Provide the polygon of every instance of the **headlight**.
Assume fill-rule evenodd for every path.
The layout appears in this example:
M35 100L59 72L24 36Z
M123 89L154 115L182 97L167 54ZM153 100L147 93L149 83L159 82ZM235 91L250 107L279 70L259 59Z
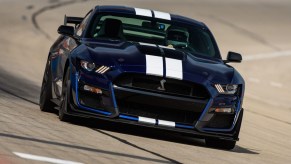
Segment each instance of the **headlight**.
M81 67L86 70L91 72L91 71L95 70L96 73L103 74L109 71L111 68L107 66L102 65L96 66L94 63L85 61L83 60L81 60L80 63Z
M238 88L238 85L234 84L220 85L222 84L216 84L214 85L217 90L220 94L235 94Z
M95 69L95 64L93 63L82 60L81 59L80 63L82 67L83 68L87 70L88 71L93 71L91 70Z

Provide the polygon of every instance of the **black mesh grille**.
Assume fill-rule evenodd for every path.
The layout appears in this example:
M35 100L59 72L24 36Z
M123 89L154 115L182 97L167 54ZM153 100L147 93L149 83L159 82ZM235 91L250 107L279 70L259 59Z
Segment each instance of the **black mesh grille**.
M200 113L196 112L186 111L177 109L169 108L165 108L167 107L161 108L153 105L149 105L134 103L130 103L118 101L119 110L120 112L126 114L145 117L158 119L163 120L173 121L178 123L193 124L197 121L200 115Z
M180 80L165 78L166 82L164 84L165 91L160 89L162 77L152 76L141 74L123 74L114 81L115 85L123 87L133 88L137 89L144 90L161 93L166 94L182 96L204 99L208 99L209 97L208 91L206 90L204 86L197 84Z
M128 89L115 88L114 90L118 108L121 114L122 113L136 116L140 116L164 120L171 121L188 124L193 124L197 121L205 107L208 101L209 100L201 100L186 98L181 98L174 96L163 96L165 95L144 91L140 92L140 91L136 92L136 90Z

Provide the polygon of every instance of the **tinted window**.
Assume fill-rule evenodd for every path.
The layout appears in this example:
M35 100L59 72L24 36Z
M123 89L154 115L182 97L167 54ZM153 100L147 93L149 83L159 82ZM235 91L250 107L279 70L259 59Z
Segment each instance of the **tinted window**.
M192 25L184 24L179 22L169 21L154 20L153 18L146 19L143 17L128 15L120 16L122 15L98 15L95 19L90 28L91 28L90 34L87 36L90 38L98 38L107 39L122 40L136 42L141 42L160 45L167 46L183 50L195 55L202 55L212 57L218 57L219 55L218 51L214 45L214 41L210 33L206 31L195 25L191 26Z
M170 31L169 30L167 39L170 40L176 41L187 42L188 40L188 38L184 32L174 31Z

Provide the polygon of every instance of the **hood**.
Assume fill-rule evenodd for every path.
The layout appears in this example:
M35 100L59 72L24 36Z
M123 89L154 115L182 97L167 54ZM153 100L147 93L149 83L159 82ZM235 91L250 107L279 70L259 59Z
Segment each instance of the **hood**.
M88 50L91 59L97 64L111 66L118 69L122 72L143 73L190 81L198 83L202 83L208 81L212 83L227 84L231 83L233 78L234 70L232 67L224 64L221 60L204 58L195 56L186 52L166 47L158 46L151 44L147 44L118 41L103 40L99 42L100 41L89 41L91 40L83 42Z

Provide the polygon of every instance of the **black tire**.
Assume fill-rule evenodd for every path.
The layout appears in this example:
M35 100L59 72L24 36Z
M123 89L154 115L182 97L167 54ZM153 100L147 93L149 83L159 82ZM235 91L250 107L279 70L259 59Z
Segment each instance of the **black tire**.
M207 146L215 148L224 149L226 150L230 150L234 148L236 144L236 141L225 140L219 139L210 138L206 138L205 141ZM234 139L238 139L238 137L239 135L242 122L243 115L244 109L242 109L239 116L236 127L235 128L235 132Z
M238 117L237 125L236 125L234 138L237 139L239 138L239 135L241 127L243 116L244 110L242 107L240 114L239 119Z
M46 112L53 112L55 106L53 102L51 102L52 96L52 77L50 65L49 59L48 58L44 73L43 78L42 84L39 101L40 110Z
M62 88L61 103L59 110L59 120L61 121L68 122L72 120L72 116L71 116L65 113L70 110L70 106L71 90L70 72L70 70L67 70L65 76L63 80Z

